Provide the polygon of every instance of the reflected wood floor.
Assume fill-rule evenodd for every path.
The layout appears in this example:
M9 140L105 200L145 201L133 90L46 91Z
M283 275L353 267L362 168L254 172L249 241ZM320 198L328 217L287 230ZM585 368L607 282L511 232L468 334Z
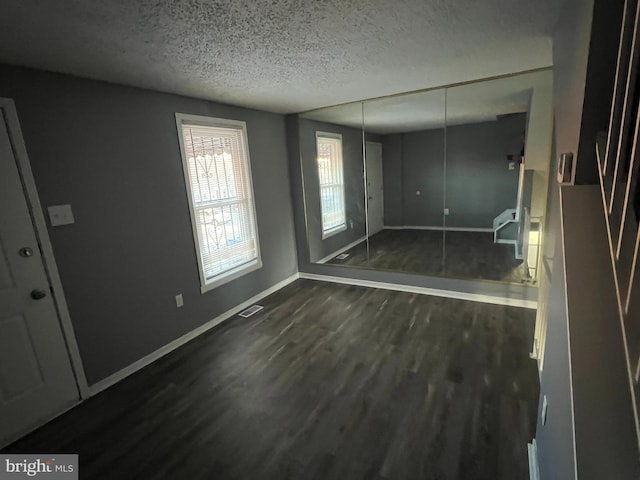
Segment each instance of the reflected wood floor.
M442 231L418 230L399 230L385 229L370 237L369 258L365 241L346 251L350 256L344 260L332 259L326 263L331 264L353 266L420 274L497 281L522 284L525 270L521 260L515 259L514 246L509 244L496 244L493 240L493 233L481 232L446 232L444 253L445 261L443 266L443 235Z
M304 280L299 280L261 302L266 309L247 319L233 318L140 371L7 448L6 453L79 453L81 479L432 479L515 480L528 478L527 442L533 437L539 388L535 362L528 357L534 329L534 311L458 300Z

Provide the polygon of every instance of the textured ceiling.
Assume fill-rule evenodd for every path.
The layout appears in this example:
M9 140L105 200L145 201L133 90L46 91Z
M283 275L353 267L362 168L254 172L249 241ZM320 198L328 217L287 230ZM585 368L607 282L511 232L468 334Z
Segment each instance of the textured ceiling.
M9 63L219 101L283 113L297 112L334 104L548 66L552 63L550 34L563 0L115 0L0 0L0 62Z
M305 112L300 116L313 120L357 128L364 127L367 132L381 134L399 133L440 128L446 125L458 125L496 120L499 116L528 111L532 89L550 87L552 80L552 70L547 70L478 82L446 89L440 89L368 101L363 103L357 102Z

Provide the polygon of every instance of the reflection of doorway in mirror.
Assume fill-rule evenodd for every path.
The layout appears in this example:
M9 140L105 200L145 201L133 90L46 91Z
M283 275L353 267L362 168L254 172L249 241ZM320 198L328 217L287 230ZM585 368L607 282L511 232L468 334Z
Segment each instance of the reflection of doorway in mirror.
M383 215L383 183L382 160L382 144L375 142L366 142L366 164L367 186L367 206L368 232L369 236L376 234L384 228Z

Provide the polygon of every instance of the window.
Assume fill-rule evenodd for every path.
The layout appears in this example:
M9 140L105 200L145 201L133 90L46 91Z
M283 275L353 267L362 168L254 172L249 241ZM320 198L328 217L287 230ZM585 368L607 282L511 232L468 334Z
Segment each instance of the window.
M346 230L346 221L343 164L342 151L342 136L338 134L317 132L316 136L317 144L317 160L320 190L322 222L322 238L324 239L342 231Z
M198 254L202 293L241 276L262 266L260 255L254 205L246 127L244 122L181 114L177 113L176 118L189 201L195 243Z

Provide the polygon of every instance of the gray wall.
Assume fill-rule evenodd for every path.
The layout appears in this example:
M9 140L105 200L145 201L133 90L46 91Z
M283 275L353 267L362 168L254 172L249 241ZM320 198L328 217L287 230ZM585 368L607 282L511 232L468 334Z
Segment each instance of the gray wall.
M526 113L502 117L494 122L447 127L447 203L450 213L446 221L448 227L492 228L494 218L508 208L515 208L517 203L519 168L517 163L514 170L508 170L507 154L519 155L524 144L524 134L526 123Z
M619 43L619 28L621 24L624 0L596 0L593 7L593 20L589 45L590 45L583 106L582 121L580 131L580 143L578 149L578 160L576 172L576 184L598 184L599 180L596 154L594 146L598 132L608 130L613 93Z
M403 137L402 133L401 134L387 135L382 137L383 179L383 206L384 210L383 214L384 224L388 226L400 226L404 225L403 213L404 207L403 178L403 165L402 161Z
M526 113L502 117L496 121L447 127L446 136L446 187L447 207L451 210L446 222L448 227L477 228L491 228L494 218L508 208L515 208L517 199L518 169L508 170L507 154L519 154L523 145L523 134L526 123ZM385 224L389 226L442 226L443 220L444 130L438 129L384 136L383 145Z
M589 53L589 45L593 15L593 0L567 0L563 8L553 36L555 125L556 142L558 154L566 152L573 152L577 154L580 137L580 133L586 78L586 71Z
M576 468L580 480L596 480L606 478L625 480L637 479L640 475L637 453L637 443L621 333L616 312L616 303L600 195L598 186L559 187L551 183L542 270L549 288L541 286L540 292L549 292L539 303L547 309L548 326L544 365L540 381L540 402L536 433L541 480L574 479ZM541 423L542 397L547 396L548 408L546 424ZM574 459L574 435L576 448Z
M555 175L549 175L549 183L546 222L544 228L544 238L540 269L539 308L546 310L547 325L546 342L544 357L545 366L540 379L540 400L536 434L541 480L570 479L575 478L575 465L573 451L573 426L571 381L568 344L567 313L564 261L564 252L562 243L560 191L555 179ZM542 427L540 411L544 394L549 402L546 425Z
M402 134L402 188L403 208L402 213L403 225L410 226L441 226L443 221L444 157L444 129L423 131ZM385 170L389 164L383 158Z
M364 170L362 139L362 130L348 127L299 118L298 132L299 136L299 156L292 156L291 162L301 161L304 180L304 199L295 196L295 203L304 202L306 209L306 222L309 247L310 261L315 262L360 238L364 237L366 233L365 218L365 207L363 174ZM342 134L343 160L347 229L326 239L322 240L322 223L317 160L316 131L336 133Z
M567 300L574 409L578 478L584 480L608 478L625 479L640 479L640 465L638 461L638 445L621 328L617 310L617 303L601 197L600 186L563 187L561 198L565 255Z
M559 153L570 152L577 153L576 184L597 184L599 180L594 144L597 133L608 129L610 111L617 58L619 36L624 0L568 0L565 4L554 32L553 51L555 69L554 82L554 92L556 107L556 130L559 134L557 140Z
M601 198L598 186L557 187L552 176L550 180L548 218L543 244L543 276L541 280L539 304L547 310L548 326L544 368L541 377L541 398L546 395L549 402L547 422L543 427L539 416L536 435L542 480L577 477L581 480L609 478L634 479L639 477L638 450L621 332L617 311ZM585 93L586 70L594 2L571 0L566 3L554 36L554 85L557 152L577 151L580 142L589 140L592 149L596 148L585 124L595 120L587 117ZM590 173L576 177L576 181L590 181ZM577 161L589 164L594 160L579 155ZM609 25L610 33L614 35L617 25ZM591 171L594 165L587 165L581 172ZM603 76L611 74L604 67Z
M635 278L630 296L629 309L627 319L635 319L635 321L629 322L626 326L626 332L630 353L630 358L640 361L640 326L638 320L640 316L640 266L636 264ZM640 398L640 385L636 385L636 398Z
M42 206L71 203L76 224L49 229L71 316L89 383L97 382L297 272L285 133L284 116L132 88L0 65L0 97L14 98ZM196 256L174 116L175 112L212 116L246 121L251 159L263 268L207 293L201 295ZM185 307L176 310L174 296L182 291Z
M299 132L300 124L299 119L297 114L286 115L286 124L287 144L291 189L292 196L297 255L298 264L307 264L310 260L309 245L307 241L306 221L303 180L303 174L301 160L301 148Z

